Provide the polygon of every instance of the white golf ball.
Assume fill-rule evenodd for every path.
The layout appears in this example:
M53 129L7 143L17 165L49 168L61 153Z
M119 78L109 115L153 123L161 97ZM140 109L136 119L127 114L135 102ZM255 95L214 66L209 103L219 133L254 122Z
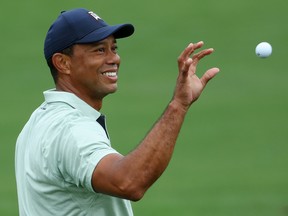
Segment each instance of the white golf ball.
M256 46L256 47L255 51L257 56L261 58L265 58L269 57L272 53L272 46L267 42L262 42L260 43Z

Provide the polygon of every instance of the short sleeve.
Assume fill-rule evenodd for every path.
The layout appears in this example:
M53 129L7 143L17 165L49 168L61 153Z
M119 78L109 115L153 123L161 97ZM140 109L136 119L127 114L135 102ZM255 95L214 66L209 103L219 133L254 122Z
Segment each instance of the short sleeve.
M78 120L69 125L67 125L68 129L65 129L66 133L62 135L59 142L57 148L58 150L56 154L58 163L57 164L57 168L59 171L59 173L63 178L65 182L76 185L78 187L83 187L93 192L93 189L91 181L93 172L100 160L107 155L118 152L112 148L109 139L108 139L104 130L96 121L90 121L84 118L85 119Z

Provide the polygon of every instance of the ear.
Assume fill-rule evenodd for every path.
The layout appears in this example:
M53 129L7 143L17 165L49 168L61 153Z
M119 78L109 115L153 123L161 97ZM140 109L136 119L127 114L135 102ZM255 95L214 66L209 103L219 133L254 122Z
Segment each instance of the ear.
M55 53L52 57L52 61L54 66L60 74L61 73L66 74L70 74L70 57L61 53Z

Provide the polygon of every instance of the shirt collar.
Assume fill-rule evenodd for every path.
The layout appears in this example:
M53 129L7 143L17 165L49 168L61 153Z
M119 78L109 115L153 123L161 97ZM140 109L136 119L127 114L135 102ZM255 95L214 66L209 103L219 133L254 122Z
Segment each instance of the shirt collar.
M47 103L60 102L65 103L69 105L75 109L79 110L85 115L89 117L94 119L98 119L100 117L101 113L96 110L81 99L74 94L69 92L62 91L58 91L55 89L51 89L43 92L45 100Z

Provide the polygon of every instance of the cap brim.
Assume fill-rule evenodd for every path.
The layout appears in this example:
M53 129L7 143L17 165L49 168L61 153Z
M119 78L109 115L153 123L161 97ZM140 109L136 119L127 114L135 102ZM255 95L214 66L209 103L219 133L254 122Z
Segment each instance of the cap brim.
M134 32L134 26L131 24L120 24L118 25L110 26L106 26L96 30L90 33L84 37L79 40L78 40L74 43L92 43L97 42L103 40L108 37L112 35L117 39L118 38L123 38L131 36Z

